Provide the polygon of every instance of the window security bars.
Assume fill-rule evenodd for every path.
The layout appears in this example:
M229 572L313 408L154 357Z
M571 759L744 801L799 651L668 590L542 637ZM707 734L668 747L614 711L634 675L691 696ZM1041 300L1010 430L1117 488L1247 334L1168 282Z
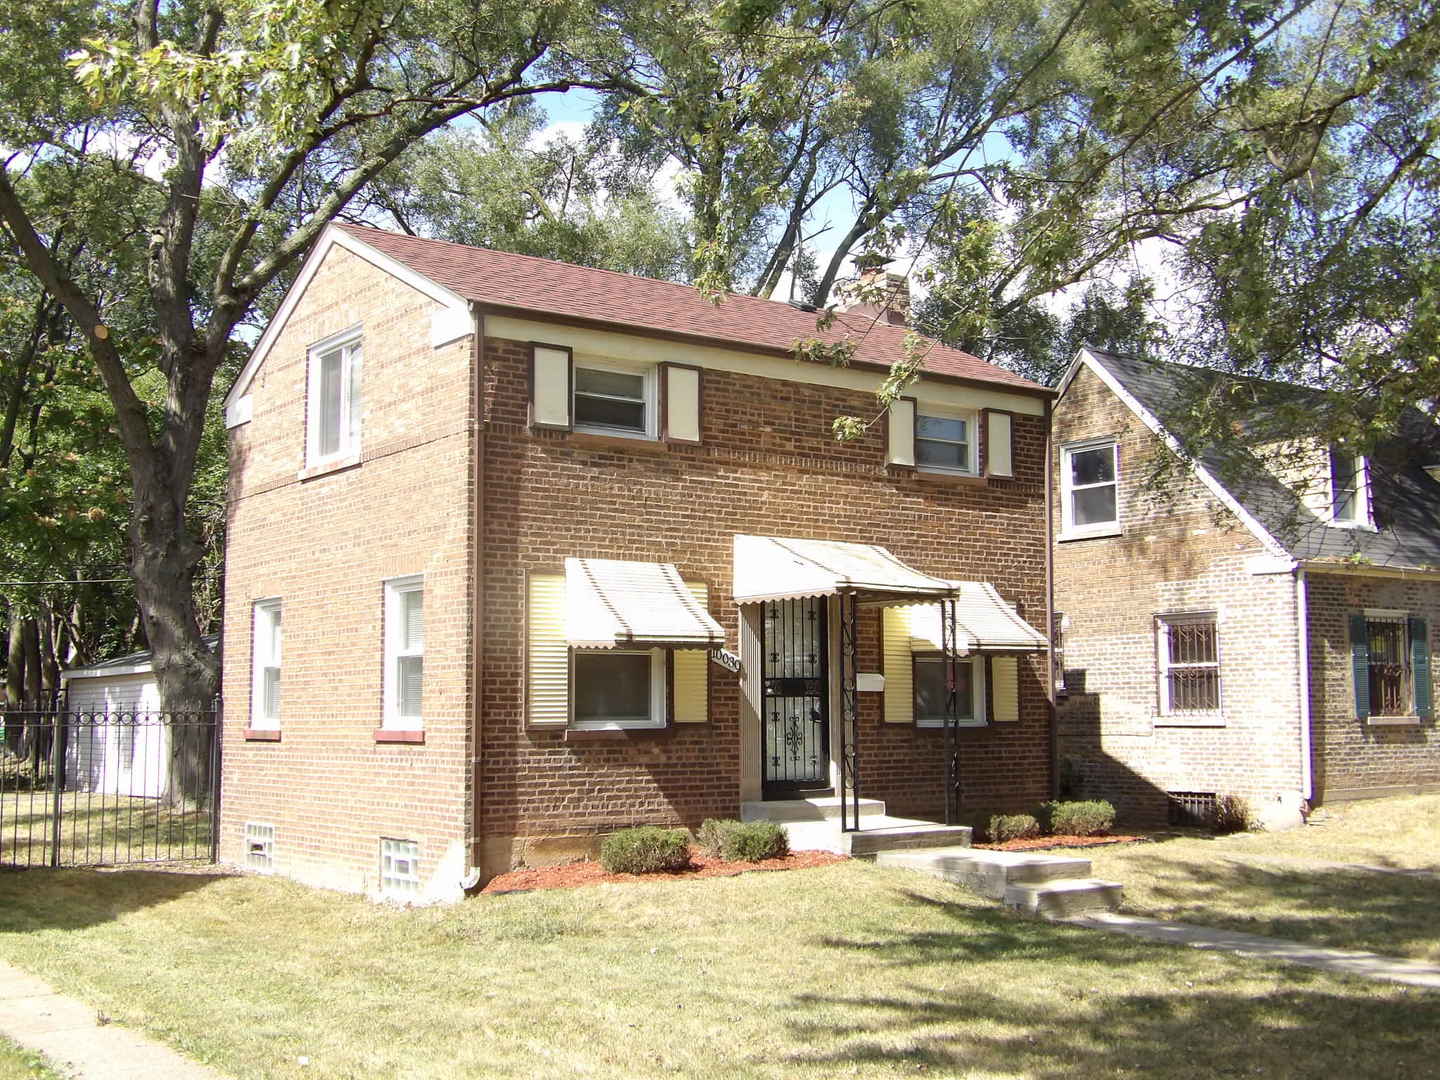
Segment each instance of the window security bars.
M1167 792L1169 824L1180 826L1209 827L1214 821L1217 808L1217 797L1215 792L1189 792L1173 791Z
M111 865L215 860L216 855L218 803L218 751L216 712L72 711L50 705L0 709L0 865L19 867Z
M1215 711L1220 708L1219 667L1216 625L1213 617L1163 620L1165 643L1166 713Z
M1366 622L1369 651L1369 689L1371 714L1381 716L1402 716L1410 713L1411 701L1407 623L1403 617L1370 617Z

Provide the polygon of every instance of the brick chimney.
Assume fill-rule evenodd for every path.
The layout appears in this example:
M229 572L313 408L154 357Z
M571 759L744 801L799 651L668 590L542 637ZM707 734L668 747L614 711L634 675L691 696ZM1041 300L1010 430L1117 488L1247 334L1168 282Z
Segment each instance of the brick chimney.
M862 256L858 261L859 275L839 288L841 313L877 317L892 325L908 326L910 317L910 291L906 275L885 270L890 260L879 256Z

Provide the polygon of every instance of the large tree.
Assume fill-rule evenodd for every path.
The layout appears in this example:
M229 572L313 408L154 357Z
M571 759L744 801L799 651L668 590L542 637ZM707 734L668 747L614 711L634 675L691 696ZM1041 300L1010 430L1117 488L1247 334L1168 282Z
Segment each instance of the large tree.
M73 323L112 403L114 428L130 474L127 559L166 707L203 707L217 689L217 659L201 640L193 590L204 551L189 514L211 392L237 329L284 281L326 224L419 140L457 118L582 83L599 86L586 60L606 53L603 20L585 0L525 4L460 0L188 0L90 4L72 0L7 2L0 44L0 143L7 155L0 176L0 221L28 270ZM78 276L56 253L56 237L77 234L106 209L114 213L110 226L87 247L93 273ZM54 186L31 181L62 165L76 174L74 198L58 198ZM108 272L118 281L141 276L139 295L111 296L93 285ZM154 375L164 387L153 404L139 384Z

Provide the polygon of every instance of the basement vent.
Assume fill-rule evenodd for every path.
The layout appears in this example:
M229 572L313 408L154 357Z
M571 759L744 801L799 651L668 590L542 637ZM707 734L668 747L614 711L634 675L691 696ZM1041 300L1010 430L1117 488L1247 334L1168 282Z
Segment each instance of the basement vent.
M263 871L273 870L273 853L275 830L274 825L251 822L247 822L244 827L246 852L245 853L246 866L251 869Z
M417 841L386 838L380 840L381 872L381 892L388 895L410 895L419 891L420 885L418 862L419 845Z
M1208 827L1214 823L1216 812L1216 792L1183 792L1173 791L1167 792L1168 806L1168 821L1170 825Z

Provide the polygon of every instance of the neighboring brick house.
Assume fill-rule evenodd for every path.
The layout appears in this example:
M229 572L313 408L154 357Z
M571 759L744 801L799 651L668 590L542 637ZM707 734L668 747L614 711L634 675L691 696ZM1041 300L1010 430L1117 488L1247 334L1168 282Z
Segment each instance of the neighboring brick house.
M1057 700L1058 783L1062 794L1109 798L1133 818L1183 819L1225 793L1243 796L1267 825L1298 823L1307 804L1440 787L1440 737L1433 715L1432 637L1440 615L1440 485L1423 467L1439 461L1435 431L1415 413L1406 418L1404 432L1367 458L1266 432L1315 392L1083 349L1063 379L1053 415L1056 657L1063 685ZM1181 460L1170 409L1218 389L1246 402L1248 449L1238 452L1193 447L1193 464L1157 486L1156 464Z
M478 876L587 852L601 833L634 822L697 826L707 816L736 816L743 801L819 795L840 785L842 760L855 766L862 795L932 821L945 813L950 768L964 809L1030 806L1051 792L1053 735L1046 645L1048 546L1045 491L1050 390L938 344L908 395L856 442L836 442L830 422L841 414L874 415L875 391L907 334L885 310L852 310L821 336L859 342L851 364L797 361L794 342L817 334L814 312L737 295L714 305L686 286L342 225L325 232L226 400L232 459L226 582L222 858L360 892L451 896ZM956 708L947 711L939 610L956 597Z

